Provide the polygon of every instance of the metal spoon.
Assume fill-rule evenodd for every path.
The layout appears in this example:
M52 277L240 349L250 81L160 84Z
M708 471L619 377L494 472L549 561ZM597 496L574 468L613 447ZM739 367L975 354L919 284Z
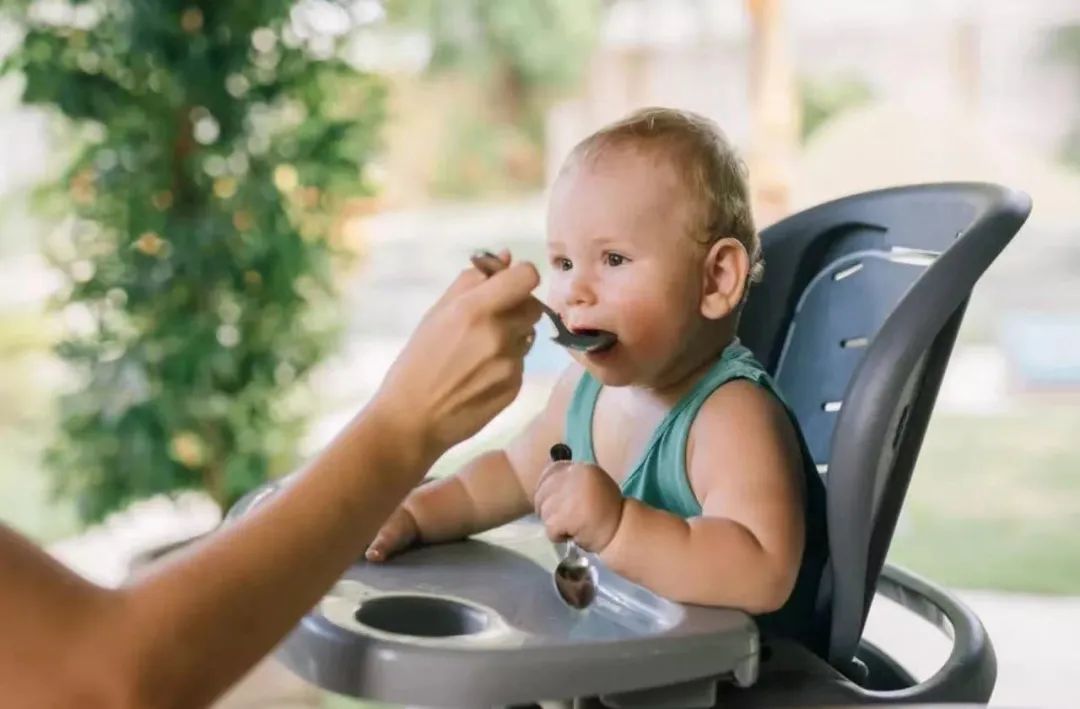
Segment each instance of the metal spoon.
M597 591L598 577L597 571L588 558L580 549L572 538L567 543L565 555L553 572L553 581L557 592L564 602L573 608L581 610L587 608L595 599ZM567 445L560 443L551 448L550 455L553 461L570 461L573 453Z
M553 323L557 331L557 335L551 339L555 342L567 348L588 352L594 352L606 349L614 344L617 338L613 333L605 331L599 331L595 334L588 334L574 333L566 327L558 313L542 302L538 301L545 312ZM471 258L472 265L489 277L506 266L495 254L481 250L474 253Z

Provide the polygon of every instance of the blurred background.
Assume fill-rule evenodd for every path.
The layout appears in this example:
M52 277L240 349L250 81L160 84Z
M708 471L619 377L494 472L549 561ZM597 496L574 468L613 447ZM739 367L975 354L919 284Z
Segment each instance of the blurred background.
M960 179L999 182L1032 195L1032 218L977 288L954 351L890 558L954 589L982 615L999 653L997 703L1018 706L1073 705L1072 672L1080 654L1080 383L1080 3L1076 0L815 0L318 0L8 1L0 2L0 129L7 157L0 164L0 518L94 581L114 585L162 550L214 528L226 507L258 483L285 473L329 438L368 398L422 313L478 247L503 248L542 264L545 190L567 151L590 131L641 106L667 104L715 118L748 159L759 227L825 200L884 185ZM541 338L527 362L527 383L518 401L474 439L447 454L436 470L446 474L476 451L502 444L541 405L566 356ZM220 705L355 706L353 702L307 687L268 660ZM945 658L947 646L884 605L875 608L867 632L923 677Z

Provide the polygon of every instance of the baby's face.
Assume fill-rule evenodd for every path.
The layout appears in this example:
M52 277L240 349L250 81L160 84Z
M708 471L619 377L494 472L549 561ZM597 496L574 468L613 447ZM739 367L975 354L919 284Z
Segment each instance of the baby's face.
M687 234L692 202L672 165L666 159L630 148L610 151L591 163L573 166L554 185L548 213L548 253L552 270L548 300L571 330L608 330L619 338L612 348L598 353L574 353L574 357L607 386L654 385L686 355L685 351L705 321L699 312L703 283L702 260L706 251Z

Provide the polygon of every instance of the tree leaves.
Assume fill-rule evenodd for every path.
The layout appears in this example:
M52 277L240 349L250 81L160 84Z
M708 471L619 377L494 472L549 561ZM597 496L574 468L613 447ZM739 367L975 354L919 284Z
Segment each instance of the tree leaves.
M76 370L82 385L62 399L60 432L49 456L59 492L76 496L84 519L93 521L139 497L201 486L226 506L255 485L292 467L302 421L287 400L334 341L336 327L324 314L332 307L331 252L327 239L332 214L341 201L364 190L360 177L383 116L383 92L376 78L353 72L337 59L317 60L290 32L292 1L86 0L47 18L24 2L5 2L2 11L25 28L24 40L2 67L25 75L24 102L51 107L75 124L98 125L97 135L82 141L69 171L50 189L73 218L48 249L69 280L60 309L77 312L85 327L67 337L57 350ZM345 90L365 98L348 116L335 109L335 99Z

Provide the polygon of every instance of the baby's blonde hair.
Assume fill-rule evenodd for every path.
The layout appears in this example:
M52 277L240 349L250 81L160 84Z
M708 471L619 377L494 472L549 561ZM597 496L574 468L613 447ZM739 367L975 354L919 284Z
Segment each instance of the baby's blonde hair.
M755 283L761 280L764 270L759 237L755 228L750 203L746 166L714 121L693 112L661 107L639 109L626 117L602 128L584 139L572 150L563 167L563 171L576 164L594 160L610 149L629 146L660 151L668 157L701 207L690 226L691 236L705 245L710 245L722 238L734 237L746 248L750 264L749 281Z

